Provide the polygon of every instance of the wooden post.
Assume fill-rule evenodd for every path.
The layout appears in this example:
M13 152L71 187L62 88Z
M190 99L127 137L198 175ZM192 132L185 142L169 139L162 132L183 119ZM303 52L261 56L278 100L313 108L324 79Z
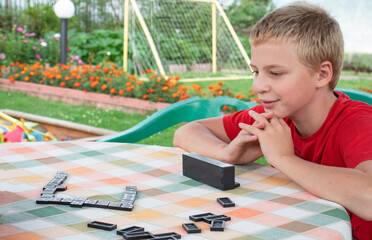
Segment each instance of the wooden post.
M216 5L214 2L210 5L212 5L212 72L215 73L217 72L217 25L216 21L217 21Z
M129 0L124 0L124 25L123 44L123 72L127 72L128 68L128 33L129 15Z
M250 60L246 52L237 35L228 18L223 10L221 5L216 1L215 2L216 6L225 22L231 34L244 58L247 64L252 71L250 64Z
M151 49L158 67L161 75L164 76L166 75L161 61L157 50L155 46L154 42L150 33L144 20L140 11L139 10L135 0L131 0L131 3L137 17L143 30Z

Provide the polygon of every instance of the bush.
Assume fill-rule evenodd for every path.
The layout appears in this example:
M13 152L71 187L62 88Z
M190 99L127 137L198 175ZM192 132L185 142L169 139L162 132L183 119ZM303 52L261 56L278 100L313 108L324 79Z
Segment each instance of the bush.
M68 44L70 48L70 54L74 56L79 56L82 61L89 64L100 64L104 62L111 61L118 65L122 65L123 61L123 30L116 31L112 30L94 30L91 34L85 33L75 33L74 31L70 31ZM129 55L131 55L131 47L129 50Z
M351 56L351 59L349 59L349 55L347 54L346 53L344 60L345 58L344 63L343 70L350 71L354 71L356 75L357 74L360 72L371 73L372 71L372 55L370 54L355 54Z
M5 33L0 33L0 65L6 65L17 61L30 64L39 61L43 63L48 63L53 65L58 62L59 50L59 44L58 36L53 33L46 34L44 38L38 38L35 32L29 31L27 25L19 26L14 24L9 32Z
M40 37L49 32L58 32L60 28L60 21L54 12L51 5L41 5L39 6L29 7L24 10L19 10L15 8L5 9L5 8L0 10L0 28L4 33L12 31L13 25L22 26L27 23L29 29L30 29L35 33L36 37Z

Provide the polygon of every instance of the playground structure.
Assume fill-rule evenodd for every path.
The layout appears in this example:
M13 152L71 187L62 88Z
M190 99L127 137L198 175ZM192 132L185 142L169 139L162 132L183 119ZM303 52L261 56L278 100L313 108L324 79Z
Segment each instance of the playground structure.
M194 72L202 73L209 80L215 80L207 74L228 73L229 77L218 77L219 80L252 78L250 67L250 59L224 11L217 0L124 0L124 30L123 71L133 70L137 75L146 69L156 69L159 75L163 75L175 73ZM132 56L127 55L130 47L132 51ZM192 79L184 79L184 81L192 81ZM204 78L197 78L198 82Z

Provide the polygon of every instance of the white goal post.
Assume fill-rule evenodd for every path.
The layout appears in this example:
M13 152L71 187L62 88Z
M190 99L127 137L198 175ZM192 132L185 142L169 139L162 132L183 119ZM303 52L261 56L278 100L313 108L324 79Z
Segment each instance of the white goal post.
M154 69L161 75L188 72L217 73L222 72L231 74L229 78L233 79L231 73L241 73L237 78L251 78L250 59L222 7L217 0L124 0L123 72L128 72L130 63L136 74L141 74L142 70L149 69ZM130 46L132 53L128 54Z

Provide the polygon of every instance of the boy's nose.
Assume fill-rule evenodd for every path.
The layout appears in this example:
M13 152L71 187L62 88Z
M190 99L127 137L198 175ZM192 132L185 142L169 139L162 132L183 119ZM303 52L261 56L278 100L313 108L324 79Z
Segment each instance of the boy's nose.
M265 78L259 75L260 76L255 76L253 82L252 86L252 90L256 93L264 93L269 91L270 89L270 88Z

